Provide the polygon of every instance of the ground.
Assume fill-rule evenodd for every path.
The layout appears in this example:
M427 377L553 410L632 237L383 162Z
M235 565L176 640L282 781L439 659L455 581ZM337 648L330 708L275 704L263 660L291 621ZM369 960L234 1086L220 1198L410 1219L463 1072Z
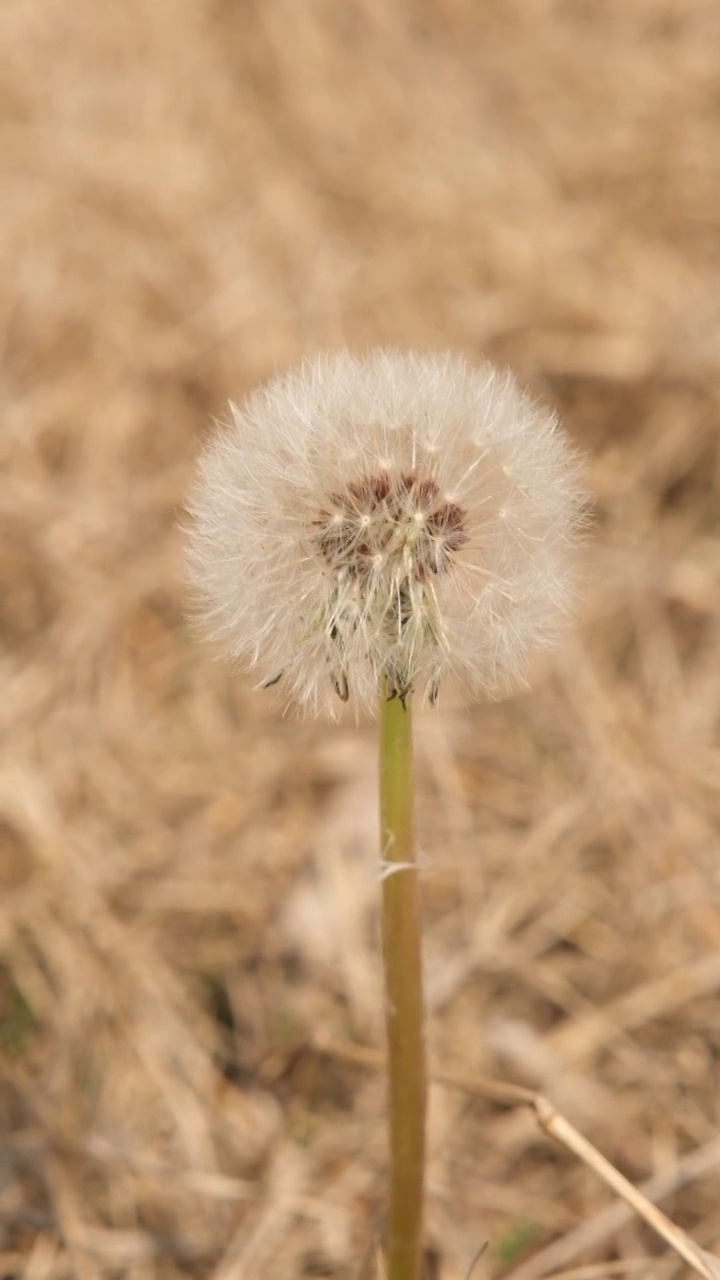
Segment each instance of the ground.
M309 0L127 0L123 5L9 0L0 13L2 414L0 440L0 1024L2 1124L0 1275L25 1280L284 1280L376 1276L386 1157L383 1070L348 1055L354 1045L382 1048L373 726L301 722L223 663L189 625L181 527L184 499L209 422L260 380L310 351L380 342L490 356L557 408L585 456L594 505L578 623L555 658L535 667L531 689L494 705L466 708L452 691L417 721L430 1047L435 1071L486 1074L540 1089L635 1183L653 1182L665 1210L706 1248L720 1253L720 749L720 234L720 7L706 0L609 0L602 5L554 0ZM444 1280L472 1278L690 1274L655 1236L621 1211L592 1172L541 1134L529 1114L438 1083L432 1090L427 1269Z

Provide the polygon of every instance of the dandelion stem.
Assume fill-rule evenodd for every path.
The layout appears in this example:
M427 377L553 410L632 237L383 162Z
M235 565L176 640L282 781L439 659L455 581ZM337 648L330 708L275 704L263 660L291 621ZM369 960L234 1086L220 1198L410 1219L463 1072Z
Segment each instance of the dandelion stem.
M389 696L383 683L380 704L380 809L383 868L382 937L385 970L389 1081L390 1178L386 1236L388 1280L419 1280L421 1264L426 1101L427 1095L421 957L420 901L415 846L413 787L412 719L410 697Z

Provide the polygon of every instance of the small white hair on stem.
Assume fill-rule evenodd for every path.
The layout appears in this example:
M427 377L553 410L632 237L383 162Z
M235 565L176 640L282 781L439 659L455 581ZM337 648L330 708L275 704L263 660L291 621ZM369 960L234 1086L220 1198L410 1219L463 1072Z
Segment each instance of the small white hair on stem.
M425 354L378 348L362 356L343 351L306 360L297 370L277 376L232 409L232 418L207 442L189 503L189 568L200 622L243 668L255 671L261 684L281 687L288 702L334 716L340 701L352 700L359 709L375 711L380 684L403 699L413 689L433 702L445 677L454 677L470 696L493 695L523 680L529 653L554 645L574 597L573 555L582 528L585 505L578 458L552 411L540 406L518 387L511 373L449 353Z

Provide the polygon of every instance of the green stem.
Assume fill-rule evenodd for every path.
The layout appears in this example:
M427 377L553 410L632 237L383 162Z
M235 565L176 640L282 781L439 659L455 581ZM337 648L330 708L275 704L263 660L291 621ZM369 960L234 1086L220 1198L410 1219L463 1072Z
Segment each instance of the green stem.
M426 1100L427 1096L421 956L420 900L416 859L413 804L412 716L409 698L388 697L383 686L380 704L380 797L381 843L384 875L382 885L382 931L385 972L389 1084L390 1175L386 1238L388 1280L419 1280L421 1263Z

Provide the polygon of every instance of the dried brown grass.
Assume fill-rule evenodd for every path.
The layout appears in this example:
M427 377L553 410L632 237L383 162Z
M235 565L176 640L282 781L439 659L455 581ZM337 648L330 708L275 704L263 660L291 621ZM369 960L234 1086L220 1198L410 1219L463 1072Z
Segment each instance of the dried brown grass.
M527 382L556 402L591 457L598 509L583 618L573 641L527 696L468 712L448 700L419 727L432 1055L439 1067L491 1073L543 1089L634 1181L659 1180L666 1208L707 1249L719 1251L720 871L720 589L718 5L701 0L553 2L246 0L129 0L120 7L38 0L0 12L3 196L0 225L3 398L0 434L0 983L4 1136L0 1169L0 1275L28 1280L355 1276L382 1207L384 1150L382 1077L312 1050L313 1035L381 1044L372 730L295 724L213 662L186 627L178 517L200 437L228 399L308 349L380 341L461 348L511 362ZM670 1277L682 1269L641 1226L617 1215L592 1175L541 1137L530 1120L438 1085L433 1097L428 1230L442 1280L460 1280L485 1239L473 1277L574 1267L573 1275Z

